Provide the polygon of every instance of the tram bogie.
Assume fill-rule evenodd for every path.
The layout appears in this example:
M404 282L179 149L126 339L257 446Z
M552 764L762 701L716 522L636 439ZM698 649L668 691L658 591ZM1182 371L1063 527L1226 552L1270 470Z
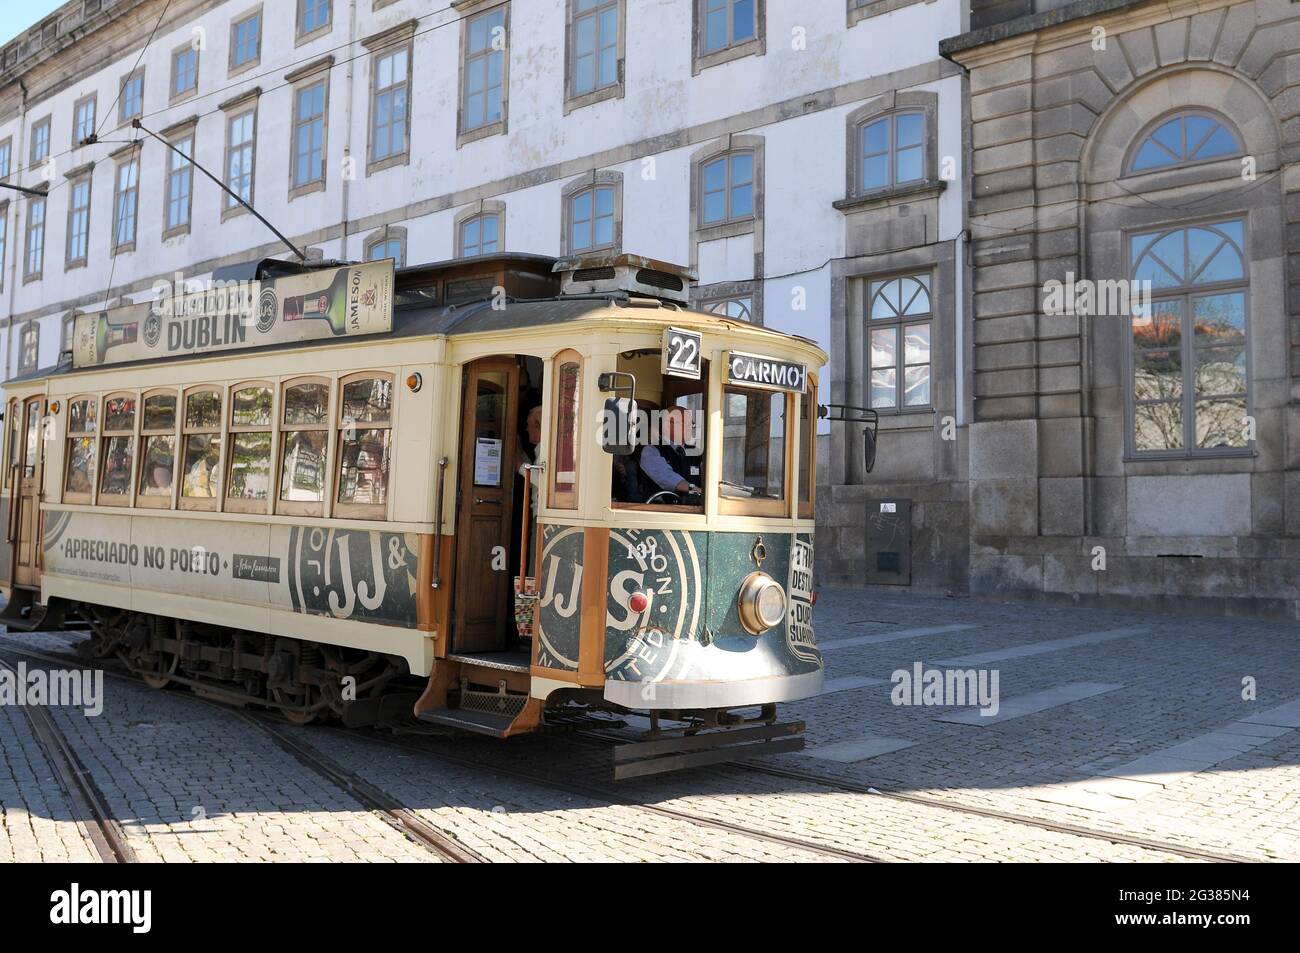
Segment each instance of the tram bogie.
M809 341L685 307L687 272L633 256L566 262L514 254L392 272L391 263L300 268L262 262L241 334L203 335L176 326L230 318L207 302L140 304L76 317L74 360L7 383L2 504L8 543L0 558L10 597L5 618L16 627L59 623L72 606L92 632L86 651L119 659L153 686L183 685L224 700L267 706L298 722L334 717L352 726L410 717L499 737L570 726L595 712L647 713L646 747L621 754L624 777L800 745L799 724L779 725L775 704L818 693L823 672L812 625L818 371L826 356Z

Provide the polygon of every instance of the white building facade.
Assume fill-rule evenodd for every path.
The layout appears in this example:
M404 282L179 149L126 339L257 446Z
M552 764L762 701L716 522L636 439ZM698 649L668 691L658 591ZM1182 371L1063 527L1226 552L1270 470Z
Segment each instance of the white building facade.
M48 198L0 191L1 350L8 377L58 362L73 311L150 298L156 281L210 276L214 269L288 251L271 232L180 156L130 124L134 118L243 195L294 243L328 259L396 258L404 266L498 251L565 255L618 250L694 266L698 271L697 303L817 340L833 357L819 399L879 406L886 428L932 436L942 415L962 416L960 235L963 229L963 81L960 68L938 56L938 41L966 27L962 0L175 0L160 21L165 0L75 0L0 50L0 179L31 188L49 180ZM864 497L845 488L864 483L851 428L822 447L826 544L849 553L834 575L851 582L863 569ZM915 292L926 289L893 323L894 345L863 326L869 303ZM959 477L955 454L947 465L892 463L887 479L934 484Z

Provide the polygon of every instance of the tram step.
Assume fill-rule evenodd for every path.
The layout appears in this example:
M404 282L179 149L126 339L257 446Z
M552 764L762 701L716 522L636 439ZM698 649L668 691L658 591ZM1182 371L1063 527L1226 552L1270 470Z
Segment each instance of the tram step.
M54 599L47 605L41 605L35 601L36 593L30 590L15 589L9 601L0 615L0 621L7 629L15 631L56 631L62 629L65 615L65 606L61 600Z
M422 712L418 717L423 721L451 727L499 738L503 738L515 718L514 714L507 714L458 709L442 709Z

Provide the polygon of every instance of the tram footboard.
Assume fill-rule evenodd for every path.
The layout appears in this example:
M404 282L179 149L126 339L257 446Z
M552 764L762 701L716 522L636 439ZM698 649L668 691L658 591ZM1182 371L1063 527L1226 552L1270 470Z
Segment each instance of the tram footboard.
M613 749L613 779L621 780L725 762L800 750L804 748L804 722L790 722L704 730L696 733L659 737L644 741L624 743Z

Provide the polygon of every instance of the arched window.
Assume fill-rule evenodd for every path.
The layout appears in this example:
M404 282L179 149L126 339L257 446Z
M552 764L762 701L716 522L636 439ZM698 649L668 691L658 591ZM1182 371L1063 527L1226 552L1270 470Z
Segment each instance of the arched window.
M708 226L744 220L754 217L755 158L753 150L738 150L715 157L701 164L699 189L700 201L700 226Z
M859 191L864 193L925 180L925 114L919 110L896 113L860 126L859 179Z
M496 253L499 248L500 223L498 214L493 212L480 214L459 223L458 242L459 248L458 257L465 258Z
M25 325L21 333L20 340L18 369L20 373L36 369L39 358L39 325L33 321Z
M374 261L393 259L397 268L404 267L406 255L406 231L405 227L386 226L372 235L366 242L365 251L365 260Z
M1246 449L1248 401L1246 303L1248 284L1244 258L1244 221L1237 219L1141 233L1130 238L1130 263L1139 288L1150 287L1150 305L1139 304L1132 319L1132 447L1135 452L1183 456Z
M870 406L879 411L930 407L931 401L931 324L933 315L929 274L917 274L870 281L867 306L870 361Z
M1244 151L1237 135L1222 122L1207 113L1187 112L1161 121L1138 141L1138 145L1132 152L1128 166L1128 173L1138 173L1239 155Z

